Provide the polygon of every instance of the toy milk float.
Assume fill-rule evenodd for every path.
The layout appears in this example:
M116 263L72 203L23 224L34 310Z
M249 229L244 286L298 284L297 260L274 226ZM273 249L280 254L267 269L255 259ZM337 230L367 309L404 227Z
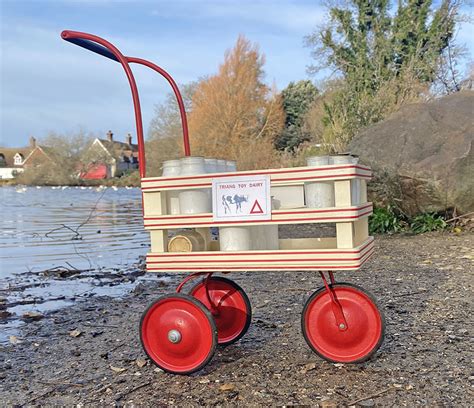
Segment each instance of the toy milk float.
M214 275L218 272L263 271L310 271L319 273L324 285L310 296L303 308L301 318L302 333L311 350L330 362L353 363L365 361L377 351L384 337L384 318L371 295L356 285L335 282L335 271L357 270L372 256L374 248L373 237L368 236L368 217L372 212L372 204L367 201L366 183L371 177L371 170L351 156L325 156L309 158L306 167L244 171L236 171L235 163L216 158L193 157L190 152L186 114L179 90L171 76L159 66L143 59L125 56L109 42L95 35L63 30L61 38L121 63L130 84L134 106L139 149L139 161L143 201L144 225L151 235L151 250L146 259L148 272L189 273L173 293L159 298L148 307L140 321L140 339L146 353L153 362L168 373L188 374L201 369L211 360L217 345L233 344L246 333L251 321L251 304L244 290L230 279ZM181 112L185 157L179 160L171 160L164 163L162 177L146 177L145 155L141 112L137 88L130 64L139 64L149 67L165 77L173 89ZM278 239L278 224L335 223L335 238ZM201 278L184 294L185 283Z

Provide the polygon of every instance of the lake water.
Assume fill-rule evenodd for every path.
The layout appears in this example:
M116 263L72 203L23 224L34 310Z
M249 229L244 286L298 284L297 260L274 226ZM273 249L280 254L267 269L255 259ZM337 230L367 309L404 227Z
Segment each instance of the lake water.
M144 230L141 209L141 192L139 188L25 187L0 187L1 200L0 239L0 342L8 342L9 336L18 334L18 328L25 324L25 313L43 313L61 308L96 295L103 295L119 297L130 292L142 280L157 278L155 274L135 275L140 260L149 250L149 234ZM46 271L82 270L69 278Z
M81 269L91 269L121 267L137 261L138 257L146 254L149 243L149 234L144 231L141 210L141 193L139 188L31 187L0 187L2 216L0 222L0 279L28 271L39 271L60 266Z

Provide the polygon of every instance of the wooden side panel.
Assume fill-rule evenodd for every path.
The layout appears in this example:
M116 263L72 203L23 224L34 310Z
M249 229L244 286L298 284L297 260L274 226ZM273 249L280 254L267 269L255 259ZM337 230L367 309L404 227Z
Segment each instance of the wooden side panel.
M251 175L262 175L266 174L271 175L271 179L272 187L278 186L299 185L303 185L305 182L322 180L326 181L337 180L347 180L357 178L363 178L370 179L372 175L370 169L357 165L327 165L329 166L311 167L303 167L288 169L277 169L223 173L190 176L172 177L148 178L142 179L142 190L146 192L164 190L174 190L200 188L210 188L212 184L212 179L218 177L229 177Z
M369 237L362 245L355 248L347 249L303 249L255 251L214 252L158 253L151 253L147 255L147 267L149 271L163 272L167 271L172 272L185 271L189 272L202 271L257 271L286 270L346 270L357 269L373 254L373 238Z
M365 203L364 205L349 207L314 209L309 208L293 209L272 210L272 219L268 221L239 221L238 224L243 225L295 224L308 223L349 222L360 218L372 214L372 203ZM231 226L236 224L236 221L224 222L214 222L212 213L206 213L204 214L187 214L144 217L144 224L146 229L166 229L189 228L198 228L224 226Z
M368 236L368 217L372 212L372 204L367 202L367 181L371 176L370 169L362 166L351 166L326 166L311 168L280 169L169 178L143 179L142 184L145 228L150 230L151 242L151 252L147 257L148 270L157 272L200 271L223 270L227 271L302 270L349 270L358 269L373 253L373 238ZM336 223L336 238L311 238L287 240L280 240L280 249L272 251L219 252L219 242L211 240L210 227L232 223L214 223L212 213L200 214L168 214L167 194L184 189L210 188L213 177L242 176L246 174L271 174L271 194L281 203L272 212L272 220L252 222L256 225L291 224L327 222ZM185 253L168 252L168 230L180 228L194 228L204 239L206 244L204 251ZM317 180L334 182L335 206L332 208L305 208L304 203L304 183ZM352 205L351 194L351 180L357 178L360 182L360 200L357 205Z

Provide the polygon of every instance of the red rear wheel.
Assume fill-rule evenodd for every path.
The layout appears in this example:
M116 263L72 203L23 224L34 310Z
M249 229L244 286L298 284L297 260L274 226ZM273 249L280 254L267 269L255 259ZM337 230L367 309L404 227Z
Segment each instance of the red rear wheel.
M318 289L306 302L302 315L302 329L304 338L313 351L325 359L332 362L355 363L367 360L377 351L383 340L385 328L384 319L373 297L356 285L342 283L330 285L342 308L348 326L347 330L340 330L338 326L333 312L331 299L325 287Z
M216 308L216 312L213 317L216 323L218 334L218 344L225 345L236 342L246 333L251 321L251 306L247 296L241 287L231 280L221 277L210 277L207 282L209 296ZM200 282L191 289L190 294L200 301L211 310L211 308L206 293L205 281Z
M178 374L189 374L199 370L207 364L213 356L217 343L217 330L211 314L203 304L190 296L181 294L175 294L162 297L149 306L142 316L140 324L140 337L142 345L146 353L155 364L167 372Z

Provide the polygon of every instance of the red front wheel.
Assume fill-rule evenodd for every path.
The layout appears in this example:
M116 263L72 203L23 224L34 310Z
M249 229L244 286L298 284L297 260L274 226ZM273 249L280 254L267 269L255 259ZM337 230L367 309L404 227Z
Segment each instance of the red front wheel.
M325 287L319 289L308 299L303 310L301 323L304 338L313 351L325 359L332 362L351 363L363 362L371 357L377 350L383 341L385 328L384 318L373 297L358 286L345 283L338 283L329 286L342 308L343 313L347 323L347 328L342 330L338 325L333 310L333 304L330 296Z
M165 371L176 374L189 374L202 368L211 360L217 345L217 330L212 316L208 310L202 303L190 296L181 294L174 294L160 298L150 305L141 318L140 327L140 339L145 352L154 363Z
M227 345L238 341L247 331L251 321L251 307L249 299L242 288L237 284L229 279L221 277L210 277L207 281L207 290L214 307L214 311L211 306L206 291L206 280L198 283L190 290L190 295L196 298L212 311L218 332L218 343L222 345Z

